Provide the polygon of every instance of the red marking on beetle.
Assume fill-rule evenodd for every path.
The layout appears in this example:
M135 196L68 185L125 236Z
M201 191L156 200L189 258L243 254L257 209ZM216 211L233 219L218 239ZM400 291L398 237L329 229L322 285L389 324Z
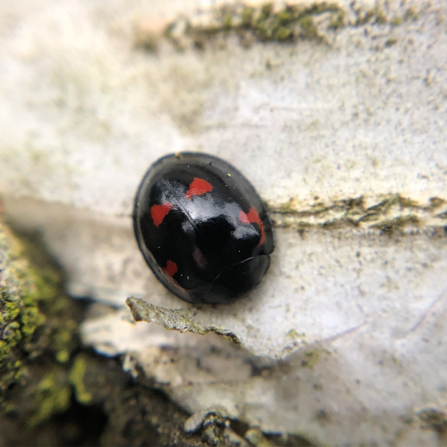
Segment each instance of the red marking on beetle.
M239 214L239 219L242 223L247 224L251 223L250 222L246 213L241 210Z
M186 193L186 198L190 200L193 196L200 195L204 194L213 190L212 186L209 182L205 180L200 178L194 177L193 181L191 183L187 192Z
M172 203L166 202L161 205L153 205L151 208L151 216L155 226L158 227L162 223L164 218L169 212L173 207Z
M258 244L258 246L263 244L265 240L265 231L261 220L258 213L254 207L251 207L248 213L245 213L241 210L239 214L239 219L242 223L246 224L253 223L257 223L259 226L261 231L261 235L260 240Z
M168 276L172 278L173 276L178 270L177 264L171 260L168 260L165 268L162 269L164 273Z

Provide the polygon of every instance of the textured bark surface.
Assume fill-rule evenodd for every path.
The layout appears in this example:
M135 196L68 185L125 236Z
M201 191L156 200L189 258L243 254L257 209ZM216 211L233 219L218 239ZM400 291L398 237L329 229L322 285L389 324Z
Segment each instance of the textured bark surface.
M445 2L361 2L273 4L195 1L128 1L92 2L40 0L1 3L0 81L0 188L6 212L21 228L38 232L63 268L69 293L112 304L115 310L89 319L81 326L82 342L107 355L124 355L126 370L140 369L197 420L216 413L264 431L294 434L318 443L399 445L444 443L447 398L446 319L447 113L447 46ZM193 308L169 295L146 268L132 235L130 214L134 192L147 166L160 156L181 150L204 151L229 160L250 179L270 208L276 226L277 244L268 276L246 299L225 308ZM239 348L216 336L173 333L155 325L133 322L124 301L130 296L145 299L154 306L179 310L200 326L225 328L241 341Z

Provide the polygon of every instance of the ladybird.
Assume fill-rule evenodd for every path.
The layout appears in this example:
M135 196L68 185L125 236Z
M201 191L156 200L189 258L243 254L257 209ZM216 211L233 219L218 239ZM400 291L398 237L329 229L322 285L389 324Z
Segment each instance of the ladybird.
M250 182L235 168L221 159L207 154L183 152L162 157L148 169L137 191L135 199L133 216L134 230L139 247L149 267L166 288L183 300L193 303L221 304L235 301L257 286L269 268L271 255L275 245L273 227L265 205Z

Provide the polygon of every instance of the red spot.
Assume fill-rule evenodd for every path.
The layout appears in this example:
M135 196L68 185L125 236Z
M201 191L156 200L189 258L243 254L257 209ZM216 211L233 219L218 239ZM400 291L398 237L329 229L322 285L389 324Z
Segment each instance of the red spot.
M177 264L171 260L168 260L165 268L162 269L164 273L172 278L173 276L178 270Z
M261 237L258 246L263 244L265 240L265 231L261 220L258 213L254 207L251 207L248 213L244 213L243 211L240 211L239 216L239 220L245 224L253 223L257 223L259 225L261 232Z
M195 177L191 183L187 192L186 193L186 198L189 199L197 195L201 195L212 191L213 189L212 185L207 181L203 179Z
M173 207L172 203L166 202L161 205L153 205L151 208L151 216L155 226L158 227L162 223L164 218L169 212Z
M242 223L247 224L251 223L250 222L246 213L241 210L239 214L239 219Z

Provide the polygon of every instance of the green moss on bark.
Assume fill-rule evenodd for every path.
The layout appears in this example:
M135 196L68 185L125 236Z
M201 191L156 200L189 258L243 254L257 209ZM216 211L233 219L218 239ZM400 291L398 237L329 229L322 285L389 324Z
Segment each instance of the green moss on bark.
M84 382L84 378L87 366L87 361L86 357L81 354L77 356L69 375L70 382L73 385L77 401L84 405L90 404L92 400L92 393L88 392L86 386Z
M42 252L32 244L23 240L14 233L4 222L0 220L0 408L5 414L13 412L19 413L32 426L40 424L55 413L64 411L70 404L71 387L68 378L68 365L64 366L70 359L71 353L77 345L76 339L73 335L78 325L72 314L72 303L62 290L60 276Z
M27 424L33 427L49 419L53 414L65 411L70 406L71 389L67 380L65 369L55 368L46 374L38 384L33 394L35 405L35 411L29 419Z

